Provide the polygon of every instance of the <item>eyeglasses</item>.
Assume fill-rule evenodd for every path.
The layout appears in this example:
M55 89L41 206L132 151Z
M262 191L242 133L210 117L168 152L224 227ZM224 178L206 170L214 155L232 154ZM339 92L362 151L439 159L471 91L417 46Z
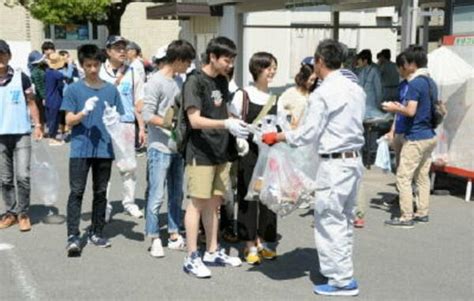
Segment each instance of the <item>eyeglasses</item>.
M126 46L124 45L113 45L111 48L116 51L120 52L122 51L126 51Z

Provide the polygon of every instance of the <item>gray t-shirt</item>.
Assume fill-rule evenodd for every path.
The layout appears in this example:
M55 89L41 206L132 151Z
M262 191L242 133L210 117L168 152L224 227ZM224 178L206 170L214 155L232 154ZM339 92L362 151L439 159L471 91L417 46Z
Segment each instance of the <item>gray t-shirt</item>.
M171 107L175 106L180 96L180 88L175 79L168 78L164 76L159 72L156 72L148 81L145 86L144 105L142 114L144 121L148 123L155 115L163 118ZM177 152L176 142L170 138L171 132L167 129L157 126L149 125L148 136L148 148L154 148L164 153L173 153Z

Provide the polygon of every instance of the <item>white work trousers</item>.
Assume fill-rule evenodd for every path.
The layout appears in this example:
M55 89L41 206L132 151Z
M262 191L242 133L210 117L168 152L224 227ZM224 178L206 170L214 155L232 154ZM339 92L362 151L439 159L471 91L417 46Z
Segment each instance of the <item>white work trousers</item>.
M132 206L136 206L135 203L135 195L137 180L136 172L135 170L131 172L120 173L123 185L123 195L122 204L125 210L127 210Z
M317 177L317 186L314 215L315 221L315 237L316 247L318 251L320 270L321 274L329 279L328 284L340 287L348 285L352 279L353 275L352 248L353 250L353 222L355 215L357 192L362 174L363 170L363 166L360 158L338 159L321 159Z

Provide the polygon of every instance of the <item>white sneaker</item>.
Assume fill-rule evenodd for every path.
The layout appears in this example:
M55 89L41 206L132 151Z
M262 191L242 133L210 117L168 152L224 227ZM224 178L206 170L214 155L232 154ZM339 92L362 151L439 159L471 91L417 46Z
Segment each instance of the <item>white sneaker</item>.
M143 217L143 213L139 210L138 206L134 205L135 206L131 206L127 208L126 207L126 212L133 217L137 218L141 218Z
M211 272L203 263L198 252L194 252L190 255L185 257L185 258L183 266L183 270L184 272L192 275L198 278L210 278L211 276Z
M107 203L105 217L105 222L108 223L110 222L112 213L112 209L113 209L111 205Z
M213 266L224 266L228 265L233 267L237 267L242 265L242 262L240 258L230 256L225 253L224 249L221 249L213 253L210 253L206 251L204 257L203 256L203 261L206 265Z
M298 207L300 209L306 209L310 208L310 204L306 202L301 203Z
M180 235L179 235L177 239L174 241L168 239L168 247L169 249L182 251L186 250L186 242L184 238Z
M152 244L150 250L150 254L152 257L156 257L159 258L164 257L164 252L161 240L160 238L156 238L152 240Z

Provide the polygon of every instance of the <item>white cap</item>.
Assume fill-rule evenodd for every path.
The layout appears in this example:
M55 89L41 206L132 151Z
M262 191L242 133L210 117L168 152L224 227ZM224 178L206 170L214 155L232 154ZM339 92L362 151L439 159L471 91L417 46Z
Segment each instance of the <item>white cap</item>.
M158 49L153 58L155 59L153 60L160 60L166 57L166 53L168 45L164 45L166 46L163 46L159 48Z

